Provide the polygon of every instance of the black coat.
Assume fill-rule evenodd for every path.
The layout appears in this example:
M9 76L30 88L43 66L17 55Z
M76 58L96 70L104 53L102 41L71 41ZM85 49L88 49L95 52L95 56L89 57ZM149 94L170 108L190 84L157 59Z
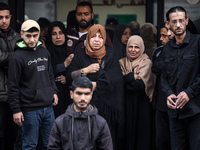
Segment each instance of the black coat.
M100 115L105 118L110 128L113 139L113 143L115 148L119 146L114 145L119 143L115 141L115 138L121 137L123 133L124 117L124 108L123 81L123 77L119 63L118 59L115 59L114 55L113 54L113 50L108 47L106 47L106 54L102 59L100 65L100 70L97 72L92 74L88 74L87 76L90 80L95 82L97 83L97 87L93 94L92 103L96 104L95 105L98 109ZM79 70L78 71L79 75L81 75L80 71L81 69L86 67L93 63L98 63L97 59L93 58L86 54L85 49L79 49L75 54L75 55L70 65L67 70L67 81L71 83L72 81L71 72Z
M125 129L126 145L125 149L128 150L151 150L152 148L152 120L153 112L152 105L149 101L149 99L145 92L145 86L144 82L140 79L134 79L134 71L126 75L124 75L125 91L125 101L126 105L125 110L126 114Z
M108 126L106 122L102 117L98 115L98 109L93 106L91 110L88 112L82 113L73 111L73 105L70 105L64 114L60 116L56 119L51 132L49 140L48 150L62 149L65 150L93 150L97 149L106 150L113 150L112 140L110 132ZM91 109L91 104L90 107Z

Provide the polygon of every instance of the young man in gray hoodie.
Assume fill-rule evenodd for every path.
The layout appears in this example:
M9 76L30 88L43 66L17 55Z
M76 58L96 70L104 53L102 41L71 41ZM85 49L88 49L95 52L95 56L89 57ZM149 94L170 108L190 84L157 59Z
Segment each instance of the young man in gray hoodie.
M57 118L53 126L50 136L48 147L49 150L59 149L63 149L65 150L69 149L74 150L81 150L85 149L89 150L94 149L113 150L112 138L107 123L104 118L98 115L98 111L96 107L89 102L92 98L93 91L92 90L93 86L91 81L86 77L77 77L72 83L72 90L70 91L70 95L73 100L73 104L68 107L65 113Z

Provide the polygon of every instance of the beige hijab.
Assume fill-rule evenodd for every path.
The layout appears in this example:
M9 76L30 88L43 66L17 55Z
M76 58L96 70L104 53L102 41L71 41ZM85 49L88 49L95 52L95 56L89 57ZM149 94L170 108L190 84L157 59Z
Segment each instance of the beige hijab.
M150 100L151 101L152 101L154 90L156 80L156 76L151 72L152 63L148 56L144 53L144 43L141 37L136 35L132 36L131 36L128 41L126 50L127 56L119 60L123 75L125 75L129 73L134 69L134 74L136 74L138 75L140 79L142 79L145 85L145 91ZM134 60L130 58L128 51L128 46L133 43L138 45L140 49L140 55L135 59Z
M102 26L98 24L97 24L95 25L94 25L91 27L90 28L88 31L86 39L86 49L85 47L86 54L93 58L96 58L99 62L100 63L102 58L106 55L105 45L106 37L106 32L103 26ZM97 32L101 32L100 33L102 36L104 41L103 45L100 49L96 51L92 50L92 47L90 45L90 40Z

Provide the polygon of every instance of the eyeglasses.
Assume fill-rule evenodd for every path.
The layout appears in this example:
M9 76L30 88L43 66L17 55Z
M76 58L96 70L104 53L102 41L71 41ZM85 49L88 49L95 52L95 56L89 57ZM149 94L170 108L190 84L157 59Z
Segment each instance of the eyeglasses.
M180 20L173 20L170 22L174 25L177 25L178 21L180 23L178 24L183 24L187 21L183 19L178 19Z

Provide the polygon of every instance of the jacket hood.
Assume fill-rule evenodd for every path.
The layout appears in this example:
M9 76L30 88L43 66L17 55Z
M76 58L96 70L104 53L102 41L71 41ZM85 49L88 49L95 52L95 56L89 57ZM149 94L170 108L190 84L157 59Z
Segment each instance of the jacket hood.
M83 113L81 112L75 112L75 110L73 108L74 104L70 104L72 105L69 105L65 113L65 115L71 116L72 118L72 126L71 124L72 130L72 138L73 140L74 132L74 121L77 119L87 119L88 123L88 130L90 137L91 140L91 128L90 119L91 117L96 115L98 114L98 110L97 109L94 105L90 104L89 103L88 111Z
M32 50L34 49L29 47L24 43L23 39L21 39L16 42L15 50L20 49L28 50ZM36 50L39 49L37 48L42 46L42 42L40 41L38 41Z
M89 111L87 112L83 112L85 113L79 112L75 112L73 108L74 104L70 104L72 105L69 105L65 113L66 114L73 117L74 118L78 118L76 119L81 118L88 118L88 116L94 116L98 114L98 110L97 109L93 104L89 104L89 109L88 107Z

